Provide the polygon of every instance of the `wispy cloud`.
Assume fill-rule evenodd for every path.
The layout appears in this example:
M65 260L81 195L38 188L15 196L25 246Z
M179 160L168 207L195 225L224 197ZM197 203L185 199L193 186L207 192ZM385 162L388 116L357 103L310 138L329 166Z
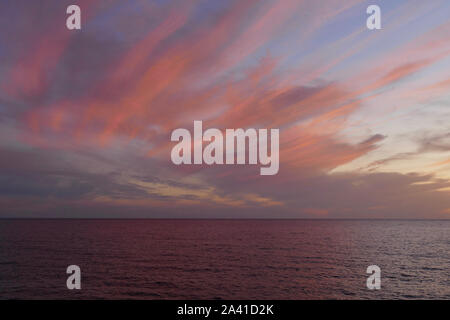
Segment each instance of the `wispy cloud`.
M403 1L382 5L384 21L382 31L368 31L364 25L366 1L226 1L222 2L190 1L136 1L82 1L83 31L70 31L65 28L65 11L68 1L36 3L18 1L14 7L5 2L0 5L0 35L5 45L0 50L0 123L1 127L0 150L3 159L1 172L3 215L32 213L50 215L51 211L77 215L124 211L141 216L210 216L217 212L224 216L242 216L289 217L443 217L450 204L447 200L448 177L444 174L448 163L448 144L444 138L448 127L431 125L443 120L437 115L430 115L420 129L410 122L422 120L421 112L429 102L445 101L435 107L442 115L448 106L450 40L449 4L444 1ZM170 132L179 127L191 128L193 120L203 120L205 128L280 128L280 173L273 177L259 177L253 167L174 166L170 162ZM391 166L414 158L416 166ZM409 28L418 34L412 37Z

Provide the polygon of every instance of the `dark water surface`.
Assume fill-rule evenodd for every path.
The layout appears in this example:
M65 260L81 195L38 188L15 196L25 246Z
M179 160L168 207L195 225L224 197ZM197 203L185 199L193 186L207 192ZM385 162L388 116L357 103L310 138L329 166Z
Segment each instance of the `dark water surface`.
M369 299L373 298L428 299L437 298L450 299L450 221L284 220L0 220L0 299L44 298L165 299ZM66 267L73 264L80 265L82 274L82 290L72 292L66 288ZM371 291L366 288L366 267L375 264L382 269L381 290Z

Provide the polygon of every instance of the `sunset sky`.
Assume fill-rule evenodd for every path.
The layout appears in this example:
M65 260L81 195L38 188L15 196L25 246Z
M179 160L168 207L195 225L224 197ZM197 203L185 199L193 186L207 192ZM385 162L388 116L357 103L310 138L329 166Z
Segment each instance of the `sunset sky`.
M61 1L2 0L0 6L0 217L207 218L450 218L450 1L446 0L293 0L147 1L143 0ZM174 142L170 141L171 132L177 128L193 129L193 120L202 120L204 128L280 128L280 169L276 176L260 176L260 165L174 165L169 158ZM82 30L66 29L66 7L77 3L82 9ZM371 3L381 6L382 30L368 30L366 9Z

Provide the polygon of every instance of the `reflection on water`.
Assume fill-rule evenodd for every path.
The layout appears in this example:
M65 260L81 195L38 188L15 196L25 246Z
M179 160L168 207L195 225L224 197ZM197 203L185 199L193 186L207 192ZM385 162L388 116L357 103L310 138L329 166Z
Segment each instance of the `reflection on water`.
M186 299L367 299L450 298L450 221L284 220L0 220L0 299L25 298ZM82 291L69 291L66 287L66 267L73 264L80 265L82 274ZM382 269L381 291L371 291L366 288L366 267L374 263Z

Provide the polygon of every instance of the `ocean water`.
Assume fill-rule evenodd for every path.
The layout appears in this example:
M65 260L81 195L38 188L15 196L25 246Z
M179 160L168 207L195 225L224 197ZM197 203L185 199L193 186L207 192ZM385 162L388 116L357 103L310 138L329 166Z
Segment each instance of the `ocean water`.
M450 299L450 221L332 220L0 220L0 299L314 299ZM66 285L66 267L74 264L81 267L81 290L67 290ZM381 268L381 290L368 290L366 286L366 267L375 264Z

